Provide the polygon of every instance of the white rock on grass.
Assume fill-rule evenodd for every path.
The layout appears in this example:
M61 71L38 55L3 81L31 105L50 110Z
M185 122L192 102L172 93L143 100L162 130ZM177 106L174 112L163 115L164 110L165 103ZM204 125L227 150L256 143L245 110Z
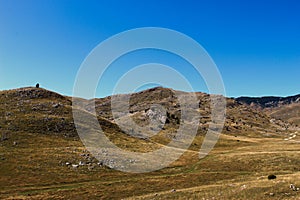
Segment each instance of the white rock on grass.
M79 164L80 166L84 166L86 164L84 162L80 161Z
M73 169L74 168L78 168L79 166L80 165L72 164Z

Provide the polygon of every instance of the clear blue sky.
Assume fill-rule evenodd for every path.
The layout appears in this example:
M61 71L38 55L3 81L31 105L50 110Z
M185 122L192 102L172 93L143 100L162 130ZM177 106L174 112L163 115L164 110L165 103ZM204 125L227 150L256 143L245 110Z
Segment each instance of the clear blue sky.
M112 0L102 1L40 0L0 0L0 90L29 86L39 82L42 87L68 95L72 95L73 84L80 65L91 50L102 41L119 32L134 28L151 26L170 28L181 32L191 37L201 44L211 56L217 65L224 80L227 96L234 96L291 95L300 93L300 1L294 0L262 0L235 0L177 1L173 0L117 1ZM134 61L138 63L150 61L145 51L142 55L135 55ZM116 77L115 73L111 74L103 84L110 87ZM109 95L109 89L98 91L97 96L104 96ZM207 91L200 77L198 91ZM169 61L180 68L181 61ZM155 61L160 61L162 56L160 54ZM166 55L163 62L170 58L170 55ZM149 56L160 52L150 52ZM197 81L195 77L191 77L192 81ZM187 70L183 66L182 71Z

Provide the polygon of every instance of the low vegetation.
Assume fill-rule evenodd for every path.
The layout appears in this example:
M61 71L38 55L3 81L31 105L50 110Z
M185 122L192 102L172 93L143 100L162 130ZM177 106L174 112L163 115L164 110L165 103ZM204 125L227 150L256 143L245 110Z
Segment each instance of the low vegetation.
M208 156L200 160L198 155L209 121L209 96L202 93L197 94L201 103L199 113L203 116L198 133L189 149L176 161L166 168L154 172L138 174L120 172L105 166L102 162L95 159L85 148L76 133L72 117L71 99L67 97L39 88L23 88L21 89L0 92L0 132L2 137L0 143L0 199L7 199L178 199L299 199L300 182L299 178L300 162L300 151L298 131L296 127L285 128L284 122L278 119L274 121L271 117L248 106L240 104L233 99L227 99L227 117L224 129L217 144ZM147 140L133 137L120 130L113 120L110 112L109 97L102 99L96 99L96 107L99 121L108 137L121 148L131 151L147 152L161 147L170 141L170 136L177 127L176 118L180 118L178 111L180 107L172 96L172 90L157 88L135 94L131 99L130 114L137 123L147 123L146 111L151 103L161 103L168 109L170 121L159 134ZM89 109L88 105L84 110L88 115ZM270 175L275 175L276 179L269 179ZM296 189L289 188L292 183Z

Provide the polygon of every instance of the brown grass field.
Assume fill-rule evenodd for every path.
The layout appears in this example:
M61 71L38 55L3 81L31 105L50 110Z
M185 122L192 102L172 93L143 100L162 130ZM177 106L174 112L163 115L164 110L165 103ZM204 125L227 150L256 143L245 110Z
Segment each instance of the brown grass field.
M120 172L98 164L96 159L92 155L86 156L87 152L71 125L71 104L67 97L59 96L39 89L35 98L28 100L19 98L19 91L10 91L0 92L0 114L7 117L0 117L0 130L3 137L0 143L0 199L246 199L300 199L300 191L290 189L290 183L300 188L300 137L296 129L284 129L277 124L270 124L268 116L236 104L229 99L226 125L218 143L208 156L200 160L198 155L204 135L201 130L190 147L180 158L169 166L158 171L137 174ZM99 118L99 122L105 125L106 134L115 144L124 149L144 152L159 148L169 141L165 136L175 128L172 124L159 134L148 141L131 137L123 133L112 123L103 118ZM77 164L81 161L89 163L75 168L65 163ZM273 180L268 180L268 175L273 174L278 177ZM61 102L61 107L55 104ZM204 109L199 111L204 114ZM60 130L61 126L66 129ZM43 120L47 117L48 121Z
M119 172L109 168L100 166L90 169L86 166L80 166L75 169L63 163L68 162L77 163L84 158L80 156L84 151L82 144L78 139L70 138L63 138L59 136L45 135L18 132L10 134L10 139L1 143L0 150L1 167L0 174L0 193L1 199L300 199L299 191L292 191L289 187L290 183L300 187L299 175L300 165L300 147L298 141L286 141L280 138L274 139L239 137L240 143L234 138L222 136L215 148L205 159L198 160L198 151L189 150L177 161L167 168L154 172L142 174L134 174ZM269 174L274 174L278 177L274 180L266 179ZM11 141L19 141L15 146Z

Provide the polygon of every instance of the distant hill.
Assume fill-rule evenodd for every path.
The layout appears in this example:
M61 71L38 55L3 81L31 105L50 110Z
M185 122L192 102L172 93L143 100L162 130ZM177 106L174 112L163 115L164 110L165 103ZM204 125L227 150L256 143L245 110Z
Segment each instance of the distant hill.
M242 97L236 98L236 101L245 105L247 105L255 109L264 111L266 113L271 117L277 119L283 120L295 125L300 126L300 93L299 95L284 97Z
M294 103L300 103L300 93L299 95L284 97L267 96L265 97L242 97L236 98L237 101L241 103L244 103L253 107L259 107L263 109L268 108L272 108L277 107Z

